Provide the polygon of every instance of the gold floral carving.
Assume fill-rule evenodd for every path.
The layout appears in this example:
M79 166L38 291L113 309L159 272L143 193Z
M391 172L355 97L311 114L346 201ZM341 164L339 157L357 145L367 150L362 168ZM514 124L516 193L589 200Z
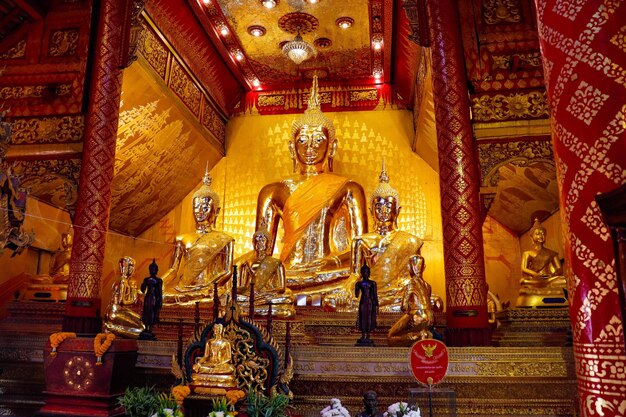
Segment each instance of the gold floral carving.
M154 32L144 25L143 34L144 32L143 40L140 44L139 53L159 75L163 80L166 75L168 58L169 52L166 48L157 38Z
M23 86L7 86L0 88L0 99L8 100L11 99L36 98L40 98L50 94L57 96L63 96L68 95L71 91L71 84L62 84L57 86L49 85Z
M49 48L48 52L51 57L62 57L75 55L78 47L79 33L79 29L67 29L63 30L58 30L51 33Z
M171 72L169 86L178 96L195 116L199 115L201 96L202 96L199 89L179 63L174 60L171 67Z
M202 117L202 122L203 126L207 128L218 140L221 144L225 144L225 134L226 128L224 122L212 106L207 103L205 103L204 109Z
M548 139L540 141L516 141L506 142L484 143L478 143L478 152L483 186L496 186L498 182L497 170L501 165L511 162L519 166L526 166L530 162L539 160L553 163L554 157L551 142Z
M77 200L77 191L79 179L81 163L80 159L61 159L53 160L14 161L14 172L22 177L22 184L24 188L28 190L29 194L45 202L61 209L73 210Z
M371 89L373 90L353 91L350 94L350 101L352 102L367 101L374 101L378 100L378 93L376 89Z
M72 115L70 116L34 118L19 118L14 120L13 129L13 133L11 138L12 144L60 143L67 142L78 142L82 141L84 129L84 117L81 115Z
M509 23L519 23L521 20L521 10L517 0L485 0L483 3L483 18L486 23L491 25L495 24L508 22Z
M258 107L279 106L283 106L285 103L285 95L259 95L257 102Z
M26 45L26 39L22 39L4 53L0 54L0 59L17 59L25 57Z
M515 93L507 95L500 94L492 95L484 95L472 98L472 108L473 118L475 122L499 121L521 119L547 117L549 113L548 108L546 93L538 91L533 91L528 93Z
M541 55L539 52L533 52L529 53L519 53L511 54L493 55L493 69L501 69L510 70L513 66L514 61L517 57L518 62L519 60L518 66L522 68L542 68L542 64Z

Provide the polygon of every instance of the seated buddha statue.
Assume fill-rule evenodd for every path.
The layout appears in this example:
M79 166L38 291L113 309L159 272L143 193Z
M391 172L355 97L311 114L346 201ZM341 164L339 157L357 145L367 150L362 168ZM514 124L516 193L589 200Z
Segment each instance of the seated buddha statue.
M423 271L425 267L424 259L419 255L414 255L409 259L409 263L411 279L404 291L401 308L404 314L391 328L388 333L388 342L389 346L410 346L415 342L423 339L432 338L432 334L430 330L434 323L434 314L431 305L431 287L423 278Z
M523 252L521 269L523 275L520 281L521 286L517 302L517 307L554 307L567 306L566 290L567 284L557 252L544 247L546 236L546 230L536 218L530 235L533 242L533 248Z
M285 269L281 261L270 255L269 250L271 238L265 227L254 233L253 242L256 257L252 263L244 262L240 269L240 280L238 300L244 310L249 308L251 288L254 288L254 313L264 317L268 315L270 301L272 304L272 317L289 318L295 316L295 299L291 290L286 287Z
M127 338L138 338L140 333L144 330L140 314L130 308L138 302L138 288L135 282L132 278L135 270L135 262L132 257L123 257L119 260L120 274L120 279L112 284L112 290L111 299L104 316L103 324L105 331Z
M23 290L21 295L21 299L39 301L64 301L67 297L67 286L69 278L71 253L72 249L72 236L70 231L61 234L61 248L52 255L50 259L48 274L43 274L30 277Z
M258 195L256 219L256 231L265 223L271 237L269 253L273 253L277 238L279 224L282 219L284 235L279 257L286 270L287 286L299 294L323 293L331 285L345 279L349 275L350 257L350 245L352 238L365 232L367 228L367 218L365 210L365 198L363 188L357 183L332 173L333 159L338 145L333 124L320 110L317 78L315 75L307 109L292 125L292 138L288 144L293 161L295 175L263 187Z
M382 311L400 311L402 298L400 290L409 284L411 277L410 259L415 255L419 255L423 241L412 234L396 229L398 215L400 211L399 198L397 191L390 186L388 176L383 162L378 186L370 198L370 211L375 224L374 231L358 236L352 241L352 275L351 280L357 280L359 266L366 262L371 270L371 278L377 282L379 306ZM324 298L324 305L330 309L338 309L351 310L354 300L342 295L342 291Z
M192 380L194 385L212 388L231 388L236 386L235 369L232 362L232 350L231 343L223 337L223 325L220 323L215 323L213 327L213 337L206 341L204 355L201 357L197 358L193 366Z
M225 286L232 272L234 241L232 237L220 231L214 229L220 209L220 202L218 194L210 187L212 181L208 172L208 166L203 180L202 185L194 194L192 199L193 213L195 221L195 231L177 237L175 241L175 247L170 267L163 276L163 304L188 304L205 299L212 300L212 293L213 283L217 281L221 296L226 290Z

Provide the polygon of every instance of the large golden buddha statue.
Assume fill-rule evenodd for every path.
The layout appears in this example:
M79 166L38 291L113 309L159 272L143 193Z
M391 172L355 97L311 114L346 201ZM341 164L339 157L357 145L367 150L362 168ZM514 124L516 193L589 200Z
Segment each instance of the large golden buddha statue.
M533 248L522 253L522 277L520 281L521 286L517 302L517 307L556 307L567 306L566 290L567 284L557 252L544 247L546 239L546 230L536 218L531 233Z
M410 283L404 290L401 307L404 314L391 328L388 333L388 342L389 346L410 346L416 341L433 337L431 330L434 323L434 315L431 303L431 286L423 279L423 271L425 267L424 259L419 255L414 255L409 260L411 279Z
M420 250L423 243L421 239L407 232L396 230L398 216L400 211L398 192L389 185L389 179L383 162L378 186L370 199L370 210L374 223L374 231L358 236L353 240L352 249L352 281L358 274L358 270L364 262L368 264L371 270L371 278L378 283L378 297L381 310L386 311L400 311L402 297L401 290L409 284L411 278L410 259L414 256L420 256ZM342 307L350 309L353 301L338 293L333 296L325 298L325 303L327 307L342 309ZM348 291L352 288L348 285L344 291Z
M131 338L138 338L140 333L145 329L139 314L130 308L138 302L138 288L132 276L135 270L135 262L133 258L127 256L119 259L120 275L119 281L115 281L112 287L111 299L105 314L103 322L105 330L122 337Z
M213 327L213 337L206 341L204 355L201 357L197 358L193 366L192 381L195 386L201 386L211 388L231 388L236 386L235 369L232 362L232 350L231 343L223 337L223 325L220 323L215 323Z
M321 113L318 91L317 77L314 77L308 107L303 116L294 121L289 149L293 160L295 176L264 186L258 196L256 220L256 231L265 223L271 237L270 250L272 254L277 237L279 223L282 219L284 237L279 257L285 267L288 287L300 294L323 292L332 284L348 276L350 261L350 243L353 237L364 233L367 228L364 190L359 184L332 173L332 162L337 146L333 123Z
M203 179L201 188L194 193L192 200L196 229L193 233L184 234L176 238L174 251L171 266L163 276L163 304L186 304L204 299L212 300L212 283L217 282L220 287L220 294L224 293L226 284L232 272L234 239L230 236L214 229L220 209L220 202L218 194L210 188L211 180L207 165L207 170Z
M264 227L253 235L253 245L257 257L251 263L245 262L241 265L240 274L240 288L238 296L240 304L243 309L249 308L251 288L254 288L254 309L256 315L267 316L270 302L272 303L272 316L282 318L289 318L295 316L295 299L291 290L286 285L285 269L281 261L269 254L271 237Z

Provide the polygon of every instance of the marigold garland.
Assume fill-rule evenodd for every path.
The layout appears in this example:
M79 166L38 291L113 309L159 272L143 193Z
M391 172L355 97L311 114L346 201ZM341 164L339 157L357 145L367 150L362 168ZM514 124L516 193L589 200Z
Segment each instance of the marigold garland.
M69 338L76 338L76 333L72 332L58 332L50 335L49 338L52 349L51 356L57 356L57 349L61 343L65 340Z
M96 365L102 365L102 357L110 347L113 341L117 337L111 333L100 333L95 336L94 341L94 351L97 358Z
M176 401L179 406L182 406L183 404L184 399L189 395L191 391L189 386L183 385L179 385L172 388L172 394L174 397Z
M225 396L229 405L233 406L241 399L245 397L245 395L244 391L240 390L230 390L226 392Z

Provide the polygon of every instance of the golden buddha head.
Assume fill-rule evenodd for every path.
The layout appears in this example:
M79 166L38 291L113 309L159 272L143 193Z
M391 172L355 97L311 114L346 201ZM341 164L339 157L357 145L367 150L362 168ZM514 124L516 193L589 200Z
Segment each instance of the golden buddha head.
M546 237L546 230L538 219L534 219L534 223L532 228L531 237L534 243L541 243L541 244L545 243Z
M389 178L386 171L384 160L383 160L381 172L379 179L379 183L370 200L371 204L370 210L373 218L379 227L382 226L390 228L396 225L397 219L401 208L399 204L399 196L396 190L389 185Z
M202 181L202 185L193 195L192 202L194 218L196 222L196 226L203 228L216 226L215 225L220 209L220 202L219 195L211 188L212 180L208 171L208 165Z
M258 258L269 255L268 251L270 250L271 246L272 238L270 234L265 227L262 226L259 230L254 233L253 238L253 246Z
M319 98L317 76L314 76L310 95L307 108L302 116L294 121L292 127L292 139L289 144L289 148L294 164L294 172L298 165L304 172L308 167L313 168L318 172L324 172L327 166L330 172L332 169L332 161L336 151L337 143L334 126L331 120L326 117L321 111Z
M119 266L122 279L123 278L127 278L131 277L134 273L135 269L135 261L132 257L126 256L119 259Z

